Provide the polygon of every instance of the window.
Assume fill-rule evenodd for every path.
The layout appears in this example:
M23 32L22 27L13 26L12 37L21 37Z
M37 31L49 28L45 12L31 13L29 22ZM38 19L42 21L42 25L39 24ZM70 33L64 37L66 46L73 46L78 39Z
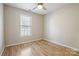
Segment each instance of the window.
M20 23L20 35L23 36L31 36L32 34L31 29L32 25L31 27L32 20L31 22L31 17L30 17L26 15L21 15L20 18L21 16Z

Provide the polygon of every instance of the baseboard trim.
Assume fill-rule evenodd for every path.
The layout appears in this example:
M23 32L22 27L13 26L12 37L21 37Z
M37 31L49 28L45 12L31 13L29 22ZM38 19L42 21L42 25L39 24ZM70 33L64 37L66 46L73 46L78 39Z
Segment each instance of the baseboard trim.
M66 47L75 51L79 51L79 49L71 47L67 45L56 42L48 40L49 39L43 39L43 41L44 40L48 41L52 43L54 43L58 45L60 45ZM6 47L17 45L27 43L39 40L42 40L42 37L41 39L40 37L40 39L33 40L26 42L17 43L17 44L6 45ZM1 53L0 55L2 55L3 52L5 48L4 48Z
M5 46L7 47L17 45L27 43L39 40L42 40L42 38L38 39L32 40L25 42L27 41L23 42L14 44L8 45Z
M75 51L79 51L79 49L71 47L67 45L56 42L45 39L43 39L52 43L54 43L58 45L60 45L66 47Z
M1 51L0 56L2 56L2 53L3 53L5 48L3 48L2 52Z

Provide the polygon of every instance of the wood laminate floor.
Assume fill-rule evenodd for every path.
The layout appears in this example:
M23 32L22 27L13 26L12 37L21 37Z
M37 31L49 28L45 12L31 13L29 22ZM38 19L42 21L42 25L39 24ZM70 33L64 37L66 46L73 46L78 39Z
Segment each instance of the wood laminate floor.
M2 55L3 56L78 56L79 54L79 53L72 50L68 48L58 45L54 44L44 40L37 40L39 41L35 41L28 43L16 45L14 46L6 47Z

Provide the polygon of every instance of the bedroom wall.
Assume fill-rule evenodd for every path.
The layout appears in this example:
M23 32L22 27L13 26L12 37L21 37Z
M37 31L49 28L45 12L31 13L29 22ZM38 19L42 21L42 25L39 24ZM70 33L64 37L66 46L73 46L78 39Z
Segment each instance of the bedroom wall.
M79 51L79 4L71 4L69 5L64 7L56 10L57 11L51 12L49 13L44 16L44 28L45 32L44 30L44 35L45 39L51 42L57 43L63 45L70 47L72 47L74 49L78 49Z
M3 4L0 3L0 55L1 55L3 51L5 46L4 39L4 25L3 12Z
M24 42L30 42L36 40L42 39L43 33L43 16L41 15L30 12L25 11L20 9L8 6L5 5L4 11L5 17L5 34L6 42L6 46L8 46L18 44ZM27 15L32 17L32 36L28 37L27 36L25 37L21 37L20 34L20 29L19 31L20 25L20 15L22 14Z

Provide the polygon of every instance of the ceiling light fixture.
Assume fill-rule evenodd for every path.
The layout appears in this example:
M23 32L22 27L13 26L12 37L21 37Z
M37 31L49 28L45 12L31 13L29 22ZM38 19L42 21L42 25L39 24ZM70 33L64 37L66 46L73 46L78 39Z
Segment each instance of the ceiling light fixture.
M36 7L34 9L33 7L33 11L35 9L41 9L46 10L46 8L45 8L43 3L38 3Z
M42 9L43 7L43 3L38 3L37 9L38 7L38 9Z

